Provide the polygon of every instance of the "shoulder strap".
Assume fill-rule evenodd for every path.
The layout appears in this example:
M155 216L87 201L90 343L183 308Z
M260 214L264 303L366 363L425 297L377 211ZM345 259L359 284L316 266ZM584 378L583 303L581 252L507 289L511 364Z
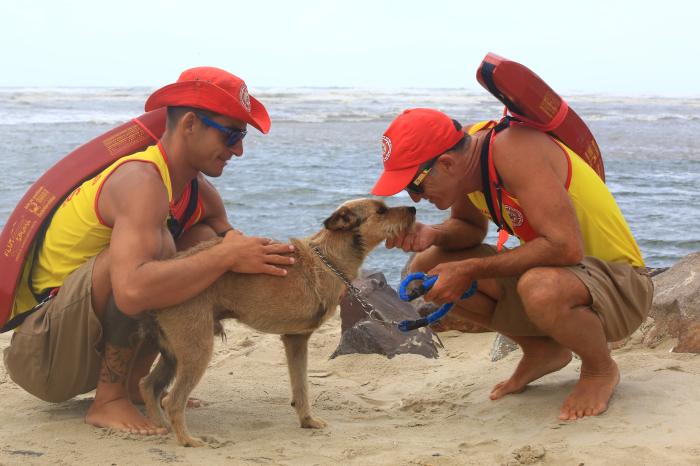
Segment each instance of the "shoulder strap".
M11 319L6 322L0 329L0 334L14 329L19 326L32 314L38 310L55 296L59 289L60 288L55 288L47 293L45 298L44 298L36 305L30 309L22 312L16 315Z
M188 203L184 213L179 219L171 215L167 223L169 230L174 239L178 239L184 231L185 227L197 208L199 198L198 193L198 181L196 177L191 181Z
M505 229L510 235L515 234L504 220L502 201L502 183L500 177L496 171L493 162L491 150L491 143L496 134L506 128L510 125L510 117L505 117L489 132L483 142L480 156L483 192L488 210L494 223L496 224L499 230ZM490 175L491 171L495 175L493 181Z

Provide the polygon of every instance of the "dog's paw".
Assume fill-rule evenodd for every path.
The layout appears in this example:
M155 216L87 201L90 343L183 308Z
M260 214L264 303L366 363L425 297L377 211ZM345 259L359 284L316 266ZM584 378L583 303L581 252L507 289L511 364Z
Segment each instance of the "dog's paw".
M319 418L315 418L310 416L306 416L301 422L301 428L308 428L319 429L323 428L327 426L326 422Z
M182 446L187 447L200 447L205 445L205 441L204 443L203 441L190 437L183 439L180 443Z

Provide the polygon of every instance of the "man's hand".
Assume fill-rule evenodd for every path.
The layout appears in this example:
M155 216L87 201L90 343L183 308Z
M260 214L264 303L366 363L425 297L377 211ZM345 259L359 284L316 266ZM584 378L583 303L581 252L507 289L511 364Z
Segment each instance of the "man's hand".
M288 254L294 253L294 246L289 244L273 243L267 238L247 236L236 230L229 230L220 245L225 249L224 256L230 265L229 270L233 272L254 274L261 273L277 276L284 276L288 271L275 265L294 265L295 259Z
M406 252L420 252L435 244L440 232L435 228L431 226L416 222L411 229L403 234L387 239L385 247L389 249L397 247Z
M455 302L461 299L461 296L471 287L472 283L476 276L476 272L479 259L469 259L461 261L443 263L436 266L426 274L430 276L436 275L440 276L431 289L424 297L425 300L440 305L449 302Z

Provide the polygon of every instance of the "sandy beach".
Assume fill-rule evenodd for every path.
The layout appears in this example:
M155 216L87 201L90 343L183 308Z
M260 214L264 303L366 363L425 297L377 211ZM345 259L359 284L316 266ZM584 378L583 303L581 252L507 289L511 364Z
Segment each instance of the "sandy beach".
M557 419L559 406L573 387L580 367L577 359L561 372L546 376L519 395L492 402L487 397L492 386L510 374L520 355L516 352L497 362L490 362L489 351L495 334L441 333L445 348L437 360L408 354L389 359L376 355L351 355L328 360L340 337L340 321L336 316L310 339L310 385L315 413L330 424L325 430L299 429L296 416L289 404L290 392L282 345L277 336L260 334L232 322L228 324L228 342L218 342L210 368L193 395L207 403L204 407L188 410L188 424L193 434L205 438L207 446L196 449L180 447L172 436L143 437L90 427L82 422L92 394L60 404L47 404L23 392L0 368L0 396L3 401L0 448L0 464L85 464L106 465L181 464L302 465L350 464L365 465L507 465L530 464L561 465L617 465L700 464L700 383L700 355L671 353L672 342L665 342L653 349L643 347L636 338L615 353L623 377L608 411L599 417L564 423ZM8 345L9 335L1 336L0 347Z

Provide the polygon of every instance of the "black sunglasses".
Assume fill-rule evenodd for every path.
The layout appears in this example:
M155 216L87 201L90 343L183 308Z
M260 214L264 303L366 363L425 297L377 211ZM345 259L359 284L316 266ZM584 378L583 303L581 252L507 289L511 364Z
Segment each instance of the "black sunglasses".
M220 131L226 135L225 145L230 148L232 147L244 138L247 134L247 130L243 130L236 128L232 128L226 127L214 121L205 115L199 112L194 112L197 116L202 122L208 126L216 129Z
M441 154L426 162L420 166L417 174L408 185L404 188L407 192L418 195L424 193L424 188L422 184L424 180L427 176L437 160Z

